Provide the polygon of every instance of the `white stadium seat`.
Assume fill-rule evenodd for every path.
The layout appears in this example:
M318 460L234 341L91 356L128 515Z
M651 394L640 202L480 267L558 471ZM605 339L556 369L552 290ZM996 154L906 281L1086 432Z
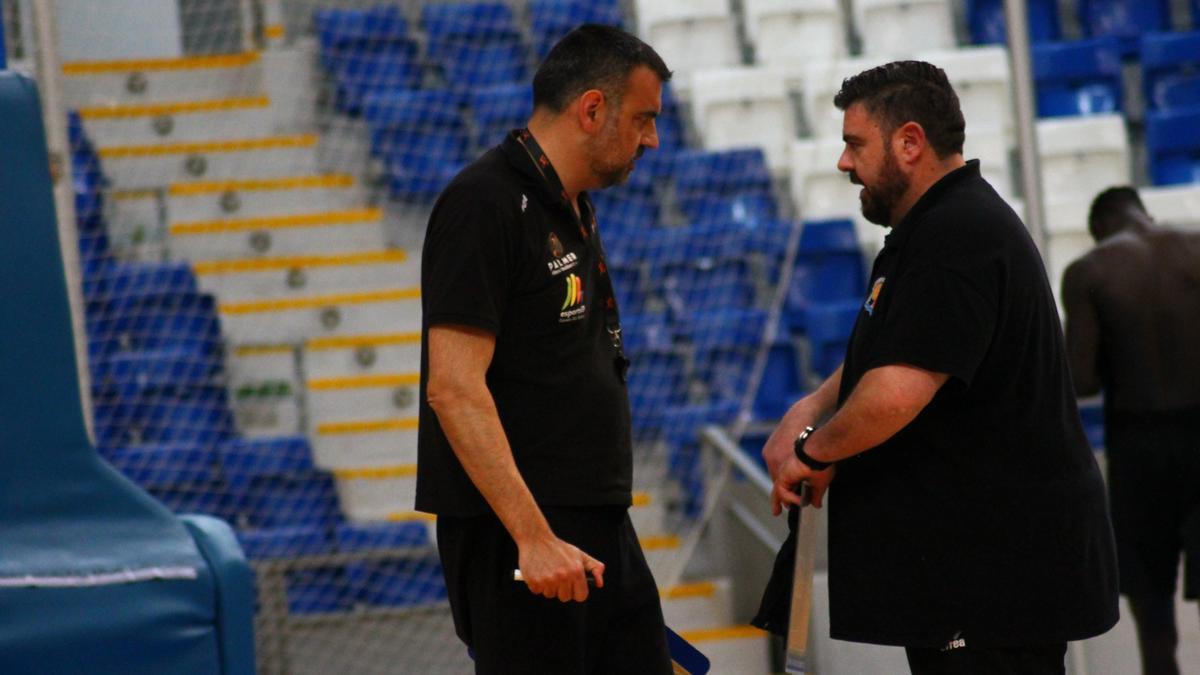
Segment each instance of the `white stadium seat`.
M840 89L844 79L885 62L877 58L849 58L833 60L813 62L806 65L801 79L803 91L803 106L809 130L812 136L819 139L826 138L841 139L843 113L834 106L833 99Z
M687 89L689 73L699 69L741 64L741 49L737 38L734 18L726 0L637 0L636 5L640 38L651 44L673 70L683 76L678 78L677 87Z
M919 50L952 48L956 43L952 8L949 0L854 0L854 18L862 40L864 55L898 58L911 57Z
M746 32L755 49L757 64L789 67L805 60L838 58L846 55L847 47L845 19L839 0L743 0L743 4Z
M1005 137L998 129L973 131L969 121L964 143L964 157L968 159L980 159L982 176L1003 196L1008 198L1014 193L1013 188L1009 146Z
M859 196L861 188L852 184L847 175L837 169L837 162L845 145L838 139L798 140L792 144L790 182L792 198L801 218L805 220L817 220L835 218L850 218L854 220L860 245L868 255L872 255L879 250L887 230L865 220L862 216Z
M1148 212L1158 223L1194 230L1200 230L1200 185L1190 185L1160 186L1140 188L1139 193Z
M1041 163L1043 197L1047 203L1074 200L1089 200L1105 188L1115 185L1123 185L1131 183L1129 142L1122 115L1114 114L1082 117L1044 119L1037 121L1037 138Z
M795 136L795 113L790 101L784 74L780 70L758 67L729 68L701 70L694 73L691 100L694 118L705 147L713 150L752 146L761 147L773 172L782 172L787 170L789 146Z
M1007 143L1011 145L1013 141L1014 120L1011 92L1011 71L1006 49L998 46L983 46L920 53L917 57L941 68L945 71L959 98L966 122L968 138L978 130L999 130L1003 132Z

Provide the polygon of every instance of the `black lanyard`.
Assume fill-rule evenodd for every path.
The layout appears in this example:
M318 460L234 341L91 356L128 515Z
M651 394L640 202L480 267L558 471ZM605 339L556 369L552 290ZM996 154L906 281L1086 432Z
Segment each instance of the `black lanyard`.
M625 383L629 362L624 353L617 301L600 239L594 207L585 193L579 195L579 209L576 209L549 159L528 129L517 129L509 135L525 149L552 192L558 194L564 206L574 217L586 245L591 248L598 262L598 283L605 319L605 327L615 351L614 366L619 379Z

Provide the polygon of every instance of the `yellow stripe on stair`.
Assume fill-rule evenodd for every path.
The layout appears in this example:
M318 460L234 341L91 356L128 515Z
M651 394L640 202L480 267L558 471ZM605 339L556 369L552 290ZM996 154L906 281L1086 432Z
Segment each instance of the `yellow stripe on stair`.
M314 134L302 134L298 135L274 136L260 138L217 141L186 142L169 144L151 144L99 147L98 153L102 159L112 159L157 156L256 151L273 149L315 147L318 141L318 136Z
M318 308L327 306L365 304L371 303L418 299L420 295L420 288L403 289L335 294L316 296L222 303L218 306L221 313L235 315Z
M246 345L240 345L233 348L234 355L238 357L249 357L285 353L289 353L293 350L293 346L288 344L248 344Z
M189 114L226 111L243 109L266 108L270 106L270 99L264 95L254 97L239 97L208 100L139 104L105 105L83 107L79 109L79 115L86 120Z
M410 333L378 334L326 337L310 339L305 345L307 349L312 351L354 348L365 346L387 346L407 344L415 344L421 342L421 335L418 331Z
M62 73L67 76L75 76L132 71L159 71L213 69L243 67L257 62L260 58L259 52L246 52L237 54L125 60L95 61L84 61L70 62L62 64Z
M715 583L708 581L695 583L678 585L673 587L661 590L660 595L665 599L679 599L695 597L710 597L715 594L717 587Z
M270 258L202 261L193 263L193 271L198 275L213 275L286 270L297 268L333 267L357 265L388 264L400 264L406 262L408 258L406 251L398 249L385 251L375 251L359 253L323 255L289 256Z
M724 640L760 638L767 637L767 633L755 627L746 625L711 629L702 629L679 632L680 637L691 643Z
M382 218L382 210L376 208L320 212L282 216L274 216L237 219L226 219L172 223L169 227L169 234L178 236L251 231L267 229L280 229L327 226L377 221Z
M436 522L437 515L415 511L405 511L403 512L395 512L387 514L386 519L391 522L408 522L417 521Z
M183 182L171 184L168 189L169 196L197 196L211 194L220 194L232 191L258 191L331 188L348 188L353 186L355 182L354 176L347 174L331 174L324 175L255 179Z
M416 476L417 468L415 464L370 468L336 469L332 472L337 479L346 480L383 480Z
M644 550L658 550L678 548L681 544L679 536L669 535L653 536L639 538L639 542Z
M307 385L310 390L327 391L406 386L419 384L420 378L419 373L407 373L403 374L363 375L360 376L322 378L310 380Z
M318 425L316 431L317 435L333 435L384 432L391 431L409 431L418 429L418 418L394 418L392 419L325 423Z

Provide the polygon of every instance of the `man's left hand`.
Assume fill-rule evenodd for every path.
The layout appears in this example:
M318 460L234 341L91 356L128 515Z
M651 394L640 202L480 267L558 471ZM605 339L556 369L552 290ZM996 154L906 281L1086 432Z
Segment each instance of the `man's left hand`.
M771 498L772 514L778 516L786 504L801 506L807 505L798 492L799 485L806 482L810 485L812 505L821 509L824 495L833 479L837 468L833 466L821 471L814 471L792 455L781 463L774 481Z

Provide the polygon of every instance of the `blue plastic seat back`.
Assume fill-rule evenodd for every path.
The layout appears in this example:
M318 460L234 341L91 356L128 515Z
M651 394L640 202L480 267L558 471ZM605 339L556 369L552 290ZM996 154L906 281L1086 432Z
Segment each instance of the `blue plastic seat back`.
M1157 185L1167 185L1200 182L1200 105L1175 109L1148 112L1146 116L1146 145L1152 182Z
M631 364L628 374L628 383L634 431L636 436L643 437L657 433L662 427L667 406L682 404L688 400L688 385L684 361L678 353L671 351L638 350L629 354Z
M1183 105L1187 105L1187 81L1200 77L1200 30L1195 32L1151 34L1144 35L1141 40L1140 57L1144 87L1148 107L1153 109ZM1171 92L1170 90L1181 86L1185 89L1181 92Z
M480 151L485 150L502 142L508 131L525 126L533 112L532 87L529 83L504 83L478 89L471 92L469 103L470 114L475 124L474 144Z
M665 266L663 272L663 288L668 306L673 315L681 318L691 316L696 313L716 309L745 309L755 307L756 290L749 264L741 260L722 261L703 261Z
M447 85L464 89L503 82L516 82L525 79L528 62L528 53L516 25L512 9L504 3L448 3L427 5L422 8L422 23L428 37L427 52L431 60L440 66Z
M410 42L408 21L399 5L383 5L377 7L362 9L325 9L314 12L314 24L321 49L326 52L335 52L351 47L366 51L392 44Z
M843 253L856 252L860 250L853 221L846 219L835 219L818 221L804 221L799 242L799 251L808 254Z
M1153 93L1154 107L1163 110L1193 107L1200 105L1200 72L1192 75L1177 75L1160 78Z
M780 339L771 345L754 403L754 412L757 419L769 420L781 417L793 403L801 397L805 390L803 383L803 367L796 345L789 339Z
M808 308L808 314L806 331L810 346L811 370L822 377L828 376L839 366L844 358L847 342L861 308L861 300L811 304Z
M967 20L972 42L976 44L1003 44L1007 42L1007 33L1004 0L967 0L966 6ZM1061 27L1057 0L1028 0L1027 5L1030 39L1035 42L1061 40Z
M335 106L337 110L353 115L361 115L367 97L372 93L399 90L415 90L421 86L424 72L415 43L405 42L392 44L375 51L363 53L352 51L330 57L329 68L336 85Z
M303 437L285 437L272 439L238 439L225 442L218 446L217 452L239 515L249 527L270 528L297 526L333 527L341 520L339 504L331 476L315 469L311 459L311 450Z
M1137 40L1142 33L1171 30L1171 13L1169 0L1079 0L1078 5L1079 19L1084 35L1094 37L1113 36L1122 39L1123 49L1136 50Z
M1072 42L1044 43L1034 45L1032 49L1033 69L1037 92L1037 107L1039 117L1070 116L1121 112L1123 108L1123 91L1120 41L1114 37Z
M620 27L623 22L619 0L533 0L529 3L530 23L535 56L539 59L544 59L554 45L573 28L585 23L603 24Z

